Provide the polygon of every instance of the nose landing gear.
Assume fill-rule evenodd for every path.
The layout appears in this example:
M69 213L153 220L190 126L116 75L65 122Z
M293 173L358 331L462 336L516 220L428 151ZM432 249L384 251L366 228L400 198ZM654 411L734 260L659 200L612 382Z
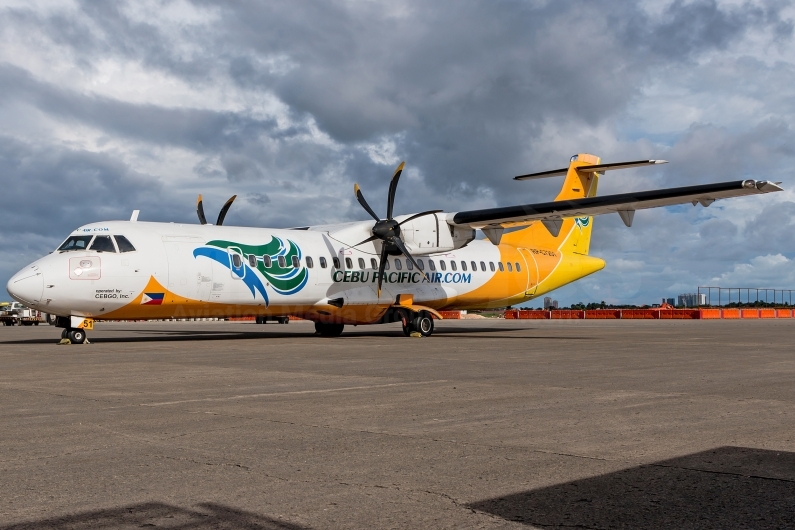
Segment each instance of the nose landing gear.
M62 332L61 337L63 339L67 339L73 344L84 344L87 340L86 332L82 329L65 328Z

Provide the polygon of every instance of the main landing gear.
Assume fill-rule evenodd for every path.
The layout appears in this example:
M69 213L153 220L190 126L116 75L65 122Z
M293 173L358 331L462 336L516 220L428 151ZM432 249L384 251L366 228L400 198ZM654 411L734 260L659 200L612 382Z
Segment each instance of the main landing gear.
M87 338L85 331L83 329L69 328L65 328L62 332L61 339L69 339L72 344L82 344L86 342Z
M327 323L319 322L315 322L315 327L316 333L322 336L327 337L336 337L340 336L344 328L344 324Z
M401 319L404 335L409 336L414 332L418 332L421 336L426 337L430 336L433 332L434 328L434 323L432 314L426 311L421 311L417 313L402 312Z

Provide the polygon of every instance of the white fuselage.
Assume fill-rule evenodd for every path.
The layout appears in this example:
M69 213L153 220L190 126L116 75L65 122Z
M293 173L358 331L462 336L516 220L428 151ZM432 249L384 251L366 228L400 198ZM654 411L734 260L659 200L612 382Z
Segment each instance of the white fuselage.
M18 301L51 314L102 319L176 318L298 314L313 318L329 318L353 323L374 321L402 294L412 295L413 303L437 309L452 307L500 273L500 249L487 241L476 240L454 251L419 256L425 271L410 269L404 256L390 256L380 296L376 290L380 242L370 242L354 248L321 230L292 230L185 224L114 221L85 225L71 235L123 236L133 244L134 251L120 252L118 244L113 251L77 250L54 252L27 266L9 281L8 290ZM510 272L524 297L534 264L523 261ZM495 292L495 298L467 301L483 307L500 305L507 296Z

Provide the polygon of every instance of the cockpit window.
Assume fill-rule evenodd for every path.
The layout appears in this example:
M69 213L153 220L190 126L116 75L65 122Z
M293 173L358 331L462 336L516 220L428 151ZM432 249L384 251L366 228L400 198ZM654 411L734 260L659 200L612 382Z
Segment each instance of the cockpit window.
M91 235L83 235L81 236L70 236L57 250L61 252L67 251L86 250L93 236Z
M129 252L134 252L136 249L125 236L120 235L116 235L115 238L120 253Z
M91 245L89 250L100 252L106 252L115 253L116 251L114 244L110 236L104 235L97 235Z

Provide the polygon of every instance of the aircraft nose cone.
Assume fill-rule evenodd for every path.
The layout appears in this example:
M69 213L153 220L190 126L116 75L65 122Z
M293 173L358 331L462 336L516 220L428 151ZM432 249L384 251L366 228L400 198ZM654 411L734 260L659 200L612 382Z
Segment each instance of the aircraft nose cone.
M39 267L34 265L24 268L12 277L7 283L6 288L9 294L18 301L26 305L31 306L40 303L42 297L44 284L43 275Z

